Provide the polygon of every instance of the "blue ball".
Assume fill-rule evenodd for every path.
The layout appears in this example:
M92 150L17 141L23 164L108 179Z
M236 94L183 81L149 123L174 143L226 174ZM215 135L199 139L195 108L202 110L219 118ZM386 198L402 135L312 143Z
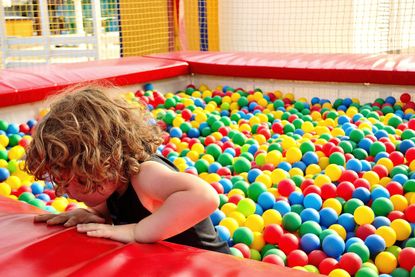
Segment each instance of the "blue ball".
M388 190L386 188L382 187L376 187L376 188L372 190L371 195L372 200L374 200L381 197L390 198L390 194Z
M214 162L208 166L208 172L211 173L216 173L222 166L221 164L217 162Z
M232 188L233 186L232 182L228 179L222 178L224 179L219 180L219 182L222 186L224 190L224 193L228 193Z
M387 158L389 157L389 153L385 152L379 152L379 153L375 155L374 161L376 162L380 161L378 160L382 158Z
M218 209L214 211L210 216L211 222L212 220L213 225L215 225L215 226L219 224L221 220L225 218L227 216L220 210Z
M359 243L364 244L364 241L361 239L357 237L352 237L346 240L345 249L347 250L351 245L355 243Z
M339 116L338 118L338 122L341 126L342 125L346 123L350 123L350 121L348 117L346 116Z
M307 208L312 208L316 210L320 210L322 206L322 200L320 196L318 194L314 193L310 193L304 197L303 204L304 207Z
M387 103L393 105L397 102L396 101L395 97L391 96L389 96L385 98L385 103Z
M258 176L264 173L259 169L255 168L256 169L252 169L248 171L248 177L247 175L248 181L248 182L253 183Z
M277 210L281 215L282 216L284 216L286 213L291 212L291 207L288 202L280 200L281 201L278 201L274 204L273 209Z
M19 127L18 125L14 123L10 123L7 128L6 131L7 134L18 134L19 132Z
M318 164L319 160L319 159L318 155L314 152L307 152L303 155L302 160L307 166L311 164Z
M369 153L370 149L371 144L372 146L372 142L371 140L367 138L363 138L358 144L359 147L363 149L367 152Z
M143 89L146 91L151 90L151 91L155 89L154 88L153 84L149 83L147 83L143 85Z
M170 136L172 137L181 138L183 134L182 130L180 128L176 127L172 127L170 130Z
M357 159L351 159L346 162L346 169L354 171L358 173L362 171L362 163Z
M384 130L379 130L374 133L374 134L377 139L381 139L380 138L384 137L388 138L388 133Z
M404 140L400 143L399 147L400 153L401 151L404 155L405 154L407 150L413 147L415 147L415 143L411 140L407 140L409 139L405 140Z
M37 121L33 119L31 119L26 122L26 123L29 127L30 128L34 127L33 126L37 124Z
M0 182L2 182L6 180L8 177L9 179L10 173L8 170L8 169L0 167Z
M398 174L397 174L392 177L392 181L395 181L401 184L402 185L406 184L405 183L408 179L409 178L405 175L401 173L400 173Z
M372 164L369 162L365 160L362 160L360 161L362 165L362 171L370 171L372 168Z
M384 250L385 250L386 246L384 239L380 236L376 234L372 234L365 239L365 244L368 248L371 254L371 255L375 256L376 255L380 252Z
M222 152L230 154L231 156L235 157L236 153L235 149L231 148L227 148Z
M51 199L49 195L44 193L39 193L41 194L38 194L36 198L46 202L50 201Z
M324 208L319 211L320 216L320 225L326 227L328 227L336 223L338 218L338 216L334 209L330 208Z
M255 214L262 216L262 215L264 211L262 207L257 203L256 204Z
M308 233L301 237L300 243L301 249L307 253L309 253L320 248L320 240L318 236L312 233Z
M219 237L221 240L226 242L230 240L231 236L230 237L230 232L225 226L217 225L216 227L215 225L216 233L217 231Z
M304 196L301 192L297 191L294 191L289 195L288 200L291 205L300 204L302 205L303 203Z
M291 164L285 161L282 161L282 162L278 164L277 168L283 169L283 170L287 172L292 168Z
M189 129L188 133L188 137L193 138L198 138L200 135L200 133L198 129L196 128L193 128Z
M365 204L366 204L370 201L371 195L370 191L367 189L363 187L358 187L357 189L353 191L352 197L360 200Z
M383 226L390 226L391 222L388 217L382 216L377 216L372 223L373 226L377 229Z
M32 182L31 189L33 194L35 195L39 194L43 192L44 188L43 186L36 182L34 182L33 184Z
M295 162L292 166L294 168L298 168L302 170L303 171L305 171L307 166L306 165L304 162L300 161L299 162Z
M344 227L344 228L347 232L351 232L354 231L355 227L355 221L353 215L346 213L342 214L338 217L338 224L339 224Z
M257 144L253 144L248 148L248 152L252 154L253 155L255 155L259 148L259 146Z
M341 257L339 256L343 254L343 253L345 249L345 243L342 239L341 237L336 234L332 234L334 235L329 235L323 240L322 244L322 248L325 253L329 256L335 258Z
M274 206L275 202L275 196L270 192L264 192L260 194L257 201L260 206L265 210L271 209Z
M305 208L302 212L301 210L300 216L301 218L303 223L307 221L313 221L317 223L321 222L320 221L320 216L319 212L314 209L310 208Z

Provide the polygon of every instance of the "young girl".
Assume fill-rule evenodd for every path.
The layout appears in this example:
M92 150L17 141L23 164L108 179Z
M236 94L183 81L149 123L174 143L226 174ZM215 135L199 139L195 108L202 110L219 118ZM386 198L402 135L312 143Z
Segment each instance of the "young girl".
M35 222L45 222L50 225L61 224L67 227L76 225L79 232L85 233L89 236L106 238L126 243L135 241L141 243L152 243L162 240L230 254L227 244L218 238L209 216L218 207L218 196L210 185L196 176L178 172L176 167L165 158L155 154L157 147L162 143L161 132L157 126L149 123L150 119L144 111L136 107L132 107L125 101L112 99L98 89L87 88L66 94L51 105L50 111L37 125L33 135L33 140L28 150L26 160L26 169L38 179L52 181L56 186L56 192L61 195L65 193L70 197L85 203L90 209L77 209L59 214L43 214L35 217Z

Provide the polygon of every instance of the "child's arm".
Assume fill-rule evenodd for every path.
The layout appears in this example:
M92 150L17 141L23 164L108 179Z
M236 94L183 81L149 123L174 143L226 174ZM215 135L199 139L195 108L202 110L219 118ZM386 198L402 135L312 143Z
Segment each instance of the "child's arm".
M55 225L62 224L66 227L71 227L81 223L105 223L108 216L108 210L107 212L106 202L98 206L86 209L81 208L58 214L44 214L36 215L33 222L45 222L49 225Z
M82 224L78 225L78 231L85 232L90 236L103 237L124 242L128 242L135 241L145 243L151 243L169 238L190 228L210 215L218 206L218 195L210 185L198 177L190 174L175 172L156 162L150 161L142 164L140 173L132 179L132 183L138 195L143 202L152 203L160 203L159 207L149 208L152 214L136 224L114 226L99 224Z

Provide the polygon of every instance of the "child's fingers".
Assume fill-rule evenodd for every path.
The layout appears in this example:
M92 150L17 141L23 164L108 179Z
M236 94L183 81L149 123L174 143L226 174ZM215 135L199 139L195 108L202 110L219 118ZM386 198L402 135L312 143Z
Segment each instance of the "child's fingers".
M97 229L99 230L90 231L86 232L87 235L93 237L110 238L111 232L107 229Z
M36 215L34 218L34 222L45 222L52 218L58 216L55 214L39 214L41 215Z
M94 231L100 229L100 228L103 224L92 223L88 223L86 224L78 224L77 227L77 231L85 233L85 232Z

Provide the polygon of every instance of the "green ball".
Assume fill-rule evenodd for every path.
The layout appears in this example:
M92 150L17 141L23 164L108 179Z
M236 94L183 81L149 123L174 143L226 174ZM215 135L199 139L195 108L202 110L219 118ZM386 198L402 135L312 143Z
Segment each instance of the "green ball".
M212 126L212 130L215 132L217 132L220 128L225 126L223 122L219 121L217 121L213 123Z
M390 126L393 126L391 127L397 128L399 124L400 125L402 123L402 119L401 118L397 116L394 116L389 119L387 124Z
M346 201L343 207L344 213L348 213L353 215L355 210L359 207L364 205L364 204L361 200L356 198L353 198L347 201Z
M352 244L348 247L347 252L351 252L357 254L361 259L363 263L368 261L370 257L370 252L367 246L363 243L362 243L357 242Z
M247 181L242 180L241 181L237 181L233 186L233 189L239 189L244 192L245 195L247 195L249 186L249 183L245 182Z
M364 149L360 148L357 148L352 151L352 155L357 159L361 160L365 160L368 156L368 154Z
M367 267L363 267L359 269L354 276L357 277L376 277L380 276L372 269Z
M5 160L7 161L8 159L8 154L7 150L0 150L0 159Z
M226 203L228 202L228 198L227 196L223 194L219 194L219 209Z
M163 120L166 124L171 125L172 125L173 120L177 117L175 116L177 116L175 112L168 110L170 111L167 111L163 118Z
M338 235L337 232L333 231L335 230L330 229L326 229L324 230L323 230L319 236L321 242L323 242L325 238L329 235L335 234L333 235Z
M274 101L273 105L275 110L276 110L281 107L284 107L285 105L283 101L279 99L278 99Z
M176 99L172 98L168 98L165 100L164 107L168 109L176 106L177 102L176 104Z
M45 208L46 204L45 202L39 199L35 199L37 198L30 200L28 203L31 205L42 209Z
M254 160L254 156L249 152L245 152L241 154L240 157L246 158L248 161L252 162ZM247 148L249 148L248 146Z
M9 124L3 120L0 120L0 130L5 131L9 128L8 127Z
M407 240L405 244L405 247L410 247L415 248L415 238L411 238Z
M188 133L188 132L192 127L192 126L189 122L185 122L180 125L180 130L181 128L182 132L187 133ZM202 132L203 134L203 131Z
M228 248L230 249L230 254L233 256L241 258L244 258L242 253L239 249L232 247Z
M349 135L350 139L351 140L357 143L363 139L364 138L364 134L362 130L358 129L355 129L351 131Z
M393 177L398 174L403 174L407 176L408 176L408 171L407 167L406 167L402 165L398 165L393 168L392 169L390 173L390 177Z
M206 154L208 154L214 157L215 160L217 160L222 153L222 151L221 147L216 144L212 143L208 145L205 150Z
M208 172L209 163L205 160L204 159L200 159L195 162L195 167L198 173L199 174L204 172Z
M280 144L276 143L271 143L273 144L270 144L268 148L268 152L270 152L274 150L276 150L282 153L283 151L282 146Z
M329 157L329 163L332 164L336 164L342 166L346 165L345 164L345 158L343 154L338 152L333 152Z
M282 224L285 229L289 231L296 231L299 227L300 229L301 223L302 223L301 218L297 213L293 212L289 212L284 215L282 220Z
M407 129L403 131L401 135L401 139L404 140L410 139L415 137L415 131L414 131L410 129Z
M277 247L273 244L266 244L261 250L261 256L264 257L265 257L268 250L273 249L277 249Z
M283 129L284 133L284 134L293 133L295 130L295 126L293 124L289 123L287 123L284 127Z
M9 138L9 142L8 146L11 147L16 146L19 142L21 140L21 136L17 134L12 134Z
M212 129L208 126L207 126L205 127L201 130L201 132L202 136L206 137L210 135L212 133Z
M305 141L307 142L303 142L300 146L300 149L302 153L303 154L307 152L315 152L315 147L313 143L309 141Z
M244 107L248 106L249 102L247 98L243 96L239 98L237 102L240 108L241 106L241 108Z
M251 164L248 159L247 159L243 157L237 157L234 164L234 169L237 174L239 174L243 172L248 172L251 168Z
M233 156L231 154L227 153L223 153L221 154L220 154L217 160L222 166L232 165L233 163Z
M410 276L409 271L406 270L406 269L399 267L397 268L396 268L391 272L391 276L394 277L408 277Z
M258 261L261 261L262 258L260 252L258 250L254 249L250 249L250 259Z
M399 246L393 245L389 247L385 250L391 253L397 258L398 258L399 254L400 253L402 249Z
M295 204L291 206L291 211L298 214L299 216L300 214L304 209L304 207L300 204Z
M322 233L323 232L321 226L317 223L313 221L306 221L300 226L299 233L301 237L305 235L306 234L311 233L317 235L319 238Z
M36 198L35 197L31 192L23 192L18 198L18 200L23 201L28 203Z
M260 194L267 191L267 188L263 183L259 182L253 182L248 188L248 197L254 201L257 202L258 198Z
M267 249L264 253L263 258L271 254L274 254L280 256L283 261L285 265L286 263L286 259L287 259L286 255L282 250L275 248L269 248L271 249Z
M303 182L305 178L300 175L295 175L290 178L293 180L297 187L300 187Z
M352 153L353 149L353 145L348 141L342 141L337 145L342 148L345 153Z
M252 244L253 240L253 232L247 227L239 227L234 231L233 236L233 241L235 244L239 243L243 243L248 246Z
M384 197L379 197L381 198L376 198L373 202L371 207L376 216L387 216L394 208L392 202L388 199Z
M241 212L243 214L247 217L250 215L254 214L256 209L256 205L254 201L249 198L244 198L239 201L237 205L237 211Z
M12 173L13 173L17 171L18 167L19 166L17 161L15 160L10 160L8 163L7 168L11 174Z
M243 146L244 145L246 141L246 137L242 133L238 132L234 134L232 138L232 141L236 144L240 146Z
M376 141L370 145L370 156L375 156L379 153L381 152L385 152L386 151L386 147L385 146L382 142Z

